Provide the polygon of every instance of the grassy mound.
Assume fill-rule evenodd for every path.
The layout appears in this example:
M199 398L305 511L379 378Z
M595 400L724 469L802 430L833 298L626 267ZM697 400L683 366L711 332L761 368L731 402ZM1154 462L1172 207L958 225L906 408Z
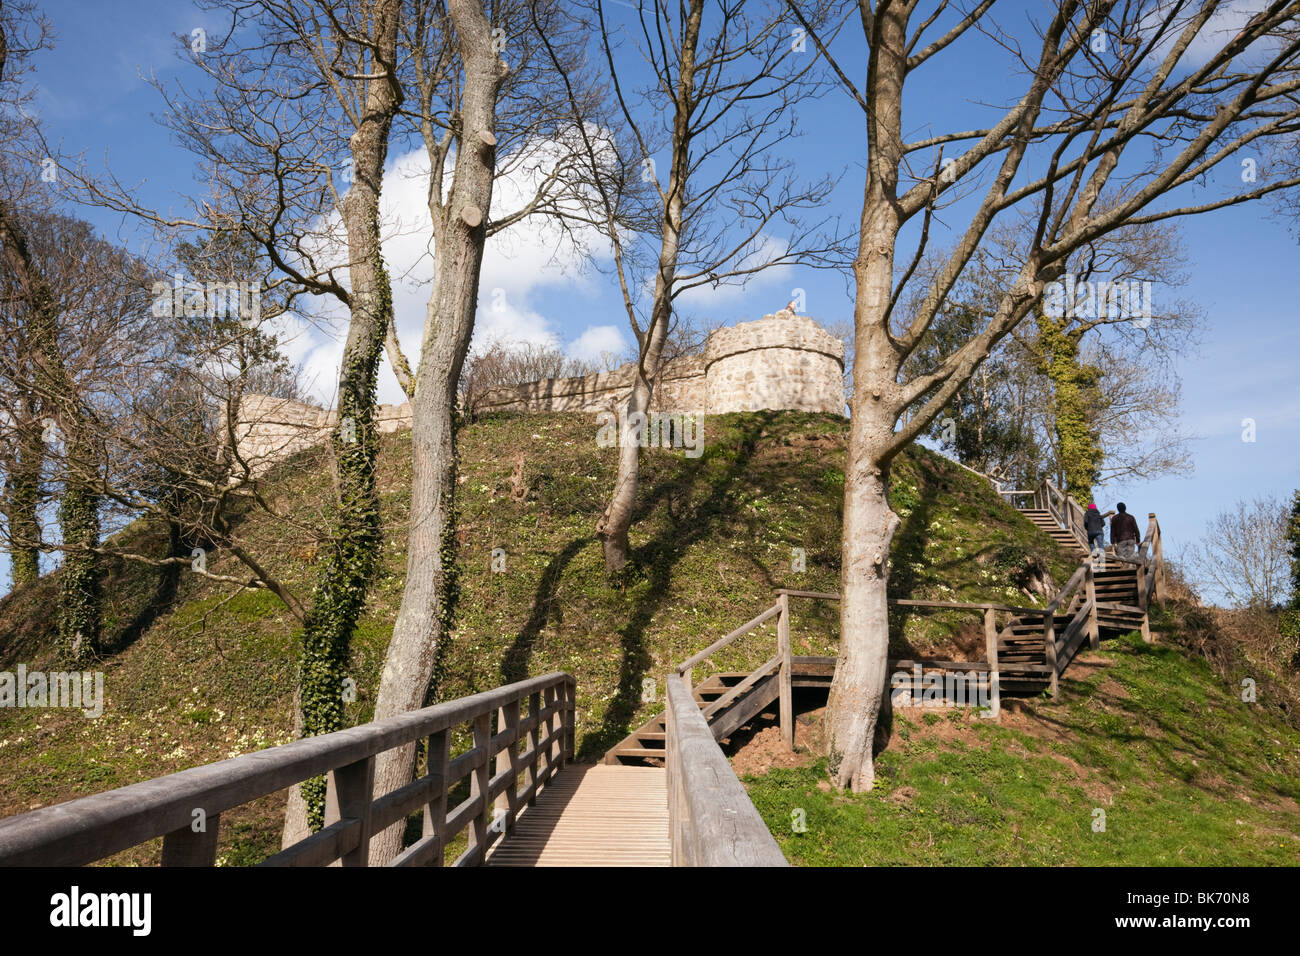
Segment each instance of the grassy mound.
M776 586L837 591L846 421L835 416L794 413L750 413L710 417L705 424L706 452L696 459L666 449L646 452L630 569L613 583L606 576L594 527L614 478L614 450L598 448L594 420L582 415L501 416L480 421L463 430L457 506L461 594L455 634L442 648L435 697L449 699L555 669L577 676L579 759L593 759L662 706L656 681L676 663L771 604ZM0 815L8 815L290 740L298 634L292 615L268 591L238 591L183 571L172 578L140 563L114 561L109 564L104 716L94 720L61 710L0 710ZM1025 584L1046 571L1059 584L1071 570L1070 558L977 478L938 455L915 447L894 468L893 503L903 520L892 554L894 596L1030 603ZM385 536L382 560L353 643L350 670L358 689L348 717L358 723L370 719L388 635L396 616L404 577L410 470L409 433L384 436L378 472ZM310 530L329 509L331 472L320 451L307 451L286 463L268 480L264 497L280 517L250 516L236 529L246 547L300 593L309 593L321 543ZM57 669L52 621L58 582L51 576L0 601L0 668ZM254 859L276 847L283 797L272 797L223 819L222 854L231 863ZM892 639L897 651L960 654L971 645L970 617L899 616ZM793 615L795 653L834 653L838 625L833 606L805 604ZM770 626L717 657L718 669L752 667L771 655L776 635ZM135 551L161 555L166 537L144 523L122 533ZM216 552L207 563L217 573L247 575L233 557ZM156 847L122 856L140 861L156 858ZM505 571L493 572L493 550L505 551ZM805 570L796 572L797 548L804 552Z

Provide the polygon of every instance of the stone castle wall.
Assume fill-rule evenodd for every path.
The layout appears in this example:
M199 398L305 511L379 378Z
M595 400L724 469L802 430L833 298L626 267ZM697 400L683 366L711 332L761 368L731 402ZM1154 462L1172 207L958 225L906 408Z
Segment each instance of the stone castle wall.
M704 414L765 410L795 410L844 414L843 344L811 319L784 310L755 321L715 330L707 339L703 355L682 357L665 364L657 380L651 410ZM238 451L255 473L262 473L274 462L326 440L335 424L335 413L306 404L258 395L245 395L242 401L235 431ZM555 379L488 390L475 402L476 410L533 413L566 411L593 412L617 409L631 389L636 367L630 364L612 371L585 376ZM382 433L411 426L411 404L378 406L375 422Z

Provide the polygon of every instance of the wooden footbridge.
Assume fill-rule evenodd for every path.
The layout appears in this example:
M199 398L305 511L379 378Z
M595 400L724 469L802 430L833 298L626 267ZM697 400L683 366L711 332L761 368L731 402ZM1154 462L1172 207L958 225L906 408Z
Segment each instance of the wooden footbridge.
M398 716L226 760L0 820L0 866L80 866L162 837L163 866L212 866L217 859L223 814L324 774L328 782L324 828L265 859L263 866L368 866L372 836L396 825L419 831L387 866L744 865L783 866L786 862L719 745L775 702L785 743L793 745L793 689L830 687L835 658L792 656L789 625L792 599L838 601L836 594L780 589L772 606L679 665L666 681L666 711L632 733L595 766L574 765L575 678L562 672L547 674ZM938 601L893 601L910 608L961 610L983 617L985 661L890 660L891 698L904 701L937 692L948 703L976 704L996 717L1002 695L1057 694L1059 678L1086 641L1095 648L1103 636L1139 630L1150 640L1146 609L1163 589L1160 528L1153 513L1136 562L1107 557L1104 569L1088 558L1044 608ZM1032 496L1021 511L1084 552L1081 507L1046 481L1036 491L998 491L1012 501ZM693 672L724 648L776 620L776 653L750 673L714 673L694 684ZM374 793L375 760L383 751L418 747L421 754L416 780L388 794Z

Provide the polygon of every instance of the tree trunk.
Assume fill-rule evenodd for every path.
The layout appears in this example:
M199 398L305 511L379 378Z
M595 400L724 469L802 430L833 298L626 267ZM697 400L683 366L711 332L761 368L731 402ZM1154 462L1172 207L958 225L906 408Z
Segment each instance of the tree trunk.
M39 499L41 470L45 459L45 448L41 438L41 428L29 401L24 420L17 424L17 453L10 464L4 504L10 542L11 573L13 588L17 588L38 581L40 574L39 563L41 532L37 511Z
M1059 476L1063 488L1083 504L1092 502L1092 488L1099 476L1103 457L1097 419L1105 398L1100 386L1100 371L1096 366L1084 365L1080 360L1080 336L1066 330L1070 318L1053 318L1040 310L1037 317L1041 370L1052 383L1051 415L1058 442Z
M428 696L440 644L450 635L456 597L455 562L456 413L457 385L473 329L495 168L494 136L480 136L494 131L497 94L508 69L495 51L489 23L479 0L450 0L449 11L457 36L465 75L454 177L447 203L430 211L440 222L435 287L430 299L412 409L412 491L405 588L381 678L375 721L422 707ZM375 795L386 794L412 781L415 764L415 744L380 754L375 765ZM386 865L401 850L403 826L400 822L372 838L370 865Z
M870 790L874 780L873 755L888 735L887 663L889 638L888 599L888 561L890 545L900 522L888 503L889 464L881 460L883 448L887 448L893 424L888 412L876 415L855 408L851 425L845 487L842 551L840 649L827 705L824 743L831 780L839 789Z
M82 667L97 659L101 646L101 569L99 557L93 550L99 546L100 528L98 510L100 499L93 489L94 462L84 442L70 439L66 452L65 485L60 501L59 518L65 550L63 566L60 573L60 644L72 665Z
M33 350L33 385L50 409L50 419L64 443L64 486L60 501L59 514L65 554L60 580L59 638L62 651L73 665L86 665L98 653L101 627L100 560L92 549L99 547L98 495L94 491L98 471L92 448L85 442L80 424L81 412L76 383L64 365L58 342L59 305L48 280L34 261L26 235L15 209L0 199L0 252L17 280L28 309L28 332Z
M646 336L648 344L623 411L624 418L619 424L618 469L614 488L609 505L596 526L597 535L602 539L606 571L612 574L621 570L627 563L629 556L629 533L639 479L640 447L636 434L638 418L649 413L654 377L659 371L667 324L666 316L662 323L653 323ZM641 419L640 433L645 434L646 423Z
M332 439L337 465L337 502L330 529L331 539L303 627L299 680L296 695L295 733L299 738L329 733L344 728L344 684L352 634L364 605L382 539L374 470L378 437L373 422L379 364L393 313L390 284L382 256L379 227L379 199L392 119L399 101L395 86L381 77L370 82L363 119L351 139L354 181L342 202L342 218L348 237L351 308L349 332L342 358L338 389L338 415ZM322 776L305 782L290 795L281 845L287 846L323 825L327 779ZM395 66L399 3L387 0L375 10L376 73Z
M685 206L684 196L690 169L690 137L697 50L704 7L703 0L692 0L685 25L676 93L671 165L665 200L660 252L649 327L639 338L639 362L633 387L625 405L625 419L619 423L618 471L610 502L595 528L603 542L606 571L615 574L626 565L629 555L628 537L639 479L640 446L635 439L636 415L649 414L654 382L662 365L662 355L672 314L672 299L678 264Z
M865 184L858 253L854 261L855 293L854 393L846 467L842 544L840 649L825 714L824 748L832 781L839 789L870 790L874 782L873 749L879 727L884 736L889 726L878 719L887 705L888 609L888 550L900 521L888 504L889 465L896 452L894 427L907 404L899 395L898 377L903 357L889 333L889 311L894 275L894 252L901 219L897 201L897 171L901 154L901 90L906 69L905 54L907 9L886 8L877 17L878 42L872 54L867 84L876 88L878 108L868 117L872 155Z

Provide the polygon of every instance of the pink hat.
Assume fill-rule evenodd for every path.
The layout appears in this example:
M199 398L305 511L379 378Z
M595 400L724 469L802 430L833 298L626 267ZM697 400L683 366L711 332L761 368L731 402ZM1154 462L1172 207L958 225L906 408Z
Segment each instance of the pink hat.
M1095 503L1091 503L1087 506L1089 510L1096 510L1097 506L1096 507Z

